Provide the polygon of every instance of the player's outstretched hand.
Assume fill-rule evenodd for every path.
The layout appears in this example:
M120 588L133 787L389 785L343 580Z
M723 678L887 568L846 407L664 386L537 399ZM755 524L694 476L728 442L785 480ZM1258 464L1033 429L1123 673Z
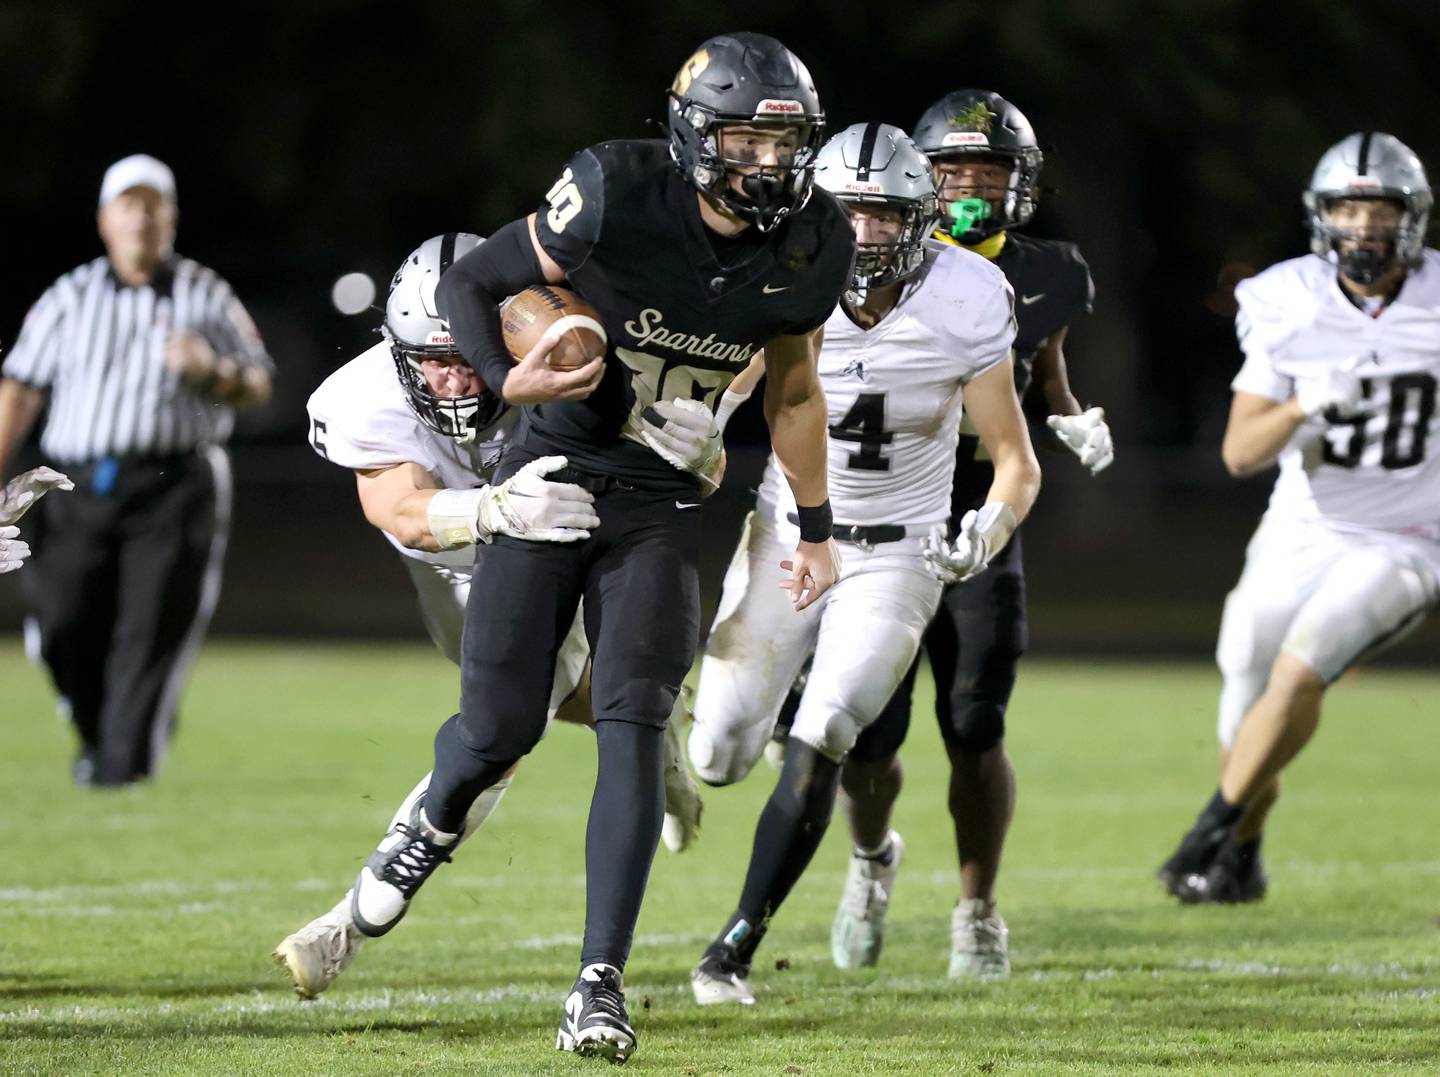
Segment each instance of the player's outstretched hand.
M1307 418L1313 418L1332 408L1342 419L1351 417L1359 411L1363 393L1363 386L1357 369L1368 357L1356 355L1330 368L1318 377L1308 377L1297 379L1296 399Z
M27 543L18 538L18 528L11 526L2 526L0 530L0 575L19 569L31 552Z
M781 568L791 573L790 577L779 582L780 586L789 590L792 603L797 612L809 606L836 582L841 572L841 558L837 545L832 538L822 543L799 542L792 558L781 562Z
M542 403L561 400L579 400L588 397L600 383L604 372L605 358L603 353L584 365L572 370L557 370L548 365L547 358L563 334L547 334L521 359L507 375L503 389L503 396L508 403L517 405Z
M569 465L565 456L548 456L539 458L523 466L514 476L497 486L487 488L479 506L478 523L488 534L500 534L533 541L572 542L590 537L590 531L601 523L595 512L593 495L578 485L547 480L545 476Z
M1106 421L1103 407L1093 407L1076 416L1049 415L1047 424L1066 447L1076 454L1082 465L1089 469L1092 474L1097 474L1109 466L1114 460L1113 437Z
M639 436L655 452L677 469L695 474L713 490L719 485L716 477L724 451L723 440L714 415L704 403L697 400L678 398L672 401L659 401L642 411Z
M74 484L67 476L48 467L41 466L22 473L9 481L0 492L0 527L16 524L35 503L48 492L53 489L69 491L74 489Z
M966 581L980 574L1003 546L1014 526L1013 514L1007 525L1002 516L1009 508L1001 502L991 502L979 511L972 509L962 517L955 540L947 541L944 526L936 525L922 542L922 556L938 580L947 585Z

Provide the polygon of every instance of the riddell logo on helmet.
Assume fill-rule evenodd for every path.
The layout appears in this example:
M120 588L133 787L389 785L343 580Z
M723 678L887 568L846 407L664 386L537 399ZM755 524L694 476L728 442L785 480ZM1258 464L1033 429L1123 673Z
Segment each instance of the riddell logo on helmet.
M941 146L968 145L989 145L988 137L983 133L976 131L963 131L961 132L949 132L941 140Z
M861 193L870 193L879 194L883 193L883 189L881 185L876 183L864 183L853 181L846 181L843 186L843 190Z
M1353 188L1380 188L1382 184L1378 177L1363 175L1358 175L1353 177L1348 181L1347 186Z
M755 113L756 118L773 115L795 115L804 113L804 106L799 102L794 100L780 99L765 99L758 103Z
M433 331L428 334L426 342L428 346L448 345L454 345L454 340L453 336L450 332Z

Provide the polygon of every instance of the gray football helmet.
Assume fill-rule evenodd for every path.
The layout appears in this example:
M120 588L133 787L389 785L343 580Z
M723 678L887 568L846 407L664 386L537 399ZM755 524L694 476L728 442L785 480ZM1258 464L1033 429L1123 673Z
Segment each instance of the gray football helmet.
M1312 252L1336 264L1342 274L1358 283L1369 284L1398 264L1415 265L1421 256L1433 198L1422 162L1403 142L1384 132L1359 132L1350 134L1326 151L1315 168L1309 187L1301 198L1308 213ZM1355 237L1327 222L1327 209L1339 199L1389 199L1403 207L1401 222L1386 253L1363 247L1340 253L1339 241Z
M441 234L427 240L404 260L392 279L381 332L389 342L397 374L411 407L422 421L435 430L463 443L473 441L479 432L491 426L508 408L502 397L487 388L477 395L455 398L439 398L431 391L420 366L426 358L463 362L446 321L439 314L435 292L440 277L454 262L484 242L481 236L462 232Z
M909 278L917 272L924 261L924 244L938 217L938 202L928 162L904 131L894 125L874 122L853 124L827 141L818 153L815 169L815 182L845 205L879 205L898 210L902 216L902 231L895 243L859 243L852 278L852 290L862 295L872 289Z

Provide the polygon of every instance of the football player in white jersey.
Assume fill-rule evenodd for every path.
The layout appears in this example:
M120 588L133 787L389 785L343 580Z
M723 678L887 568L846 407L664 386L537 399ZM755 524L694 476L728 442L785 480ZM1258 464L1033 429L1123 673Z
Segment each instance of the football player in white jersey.
M1309 215L1313 254L1279 263L1237 287L1237 332L1246 359L1237 377L1221 454L1232 475L1247 476L1279 462L1280 471L1267 510L1247 550L1245 569L1225 605L1216 655L1224 680L1219 710L1220 787L1158 876L1168 892L1185 902L1236 903L1260 899L1267 888L1259 854L1262 825L1278 794L1278 775L1315 733L1325 691L1347 668L1413 629L1440 595L1440 421L1435 404L1440 365L1440 252L1422 246L1433 199L1423 166L1412 150L1387 133L1351 133L1322 156L1303 199Z
M470 233L449 233L428 239L402 263L391 284L382 330L385 339L331 374L308 400L312 446L320 456L355 472L358 495L366 517L398 551L413 581L425 626L438 649L458 666L461 634L476 548L496 532L538 541L579 541L597 524L591 494L576 485L549 481L544 476L564 466L563 457L534 461L506 483L486 485L518 415L488 389L461 356L435 306L435 287L443 271L482 241ZM355 956L366 937L356 925L351 892L334 907L282 941L272 957L289 972L299 996L311 999L327 988ZM689 844L698 828L700 805L692 780L680 761L678 741L670 741L666 755L666 843L677 852ZM670 408L666 427L652 430L688 469L719 471L714 423ZM590 651L578 616L560 651L550 703L551 717L581 687ZM467 817L466 839L486 821L511 783L509 776L478 798ZM426 774L401 804L394 818L403 822L430 779ZM572 705L575 720L588 722L588 707Z
M691 976L699 1004L755 1001L747 978L755 950L771 918L809 863L830 820L845 754L889 698L912 661L946 581L977 575L996 556L1033 503L1041 478L1014 389L1010 354L1015 335L1013 294L1002 272L978 254L925 241L938 209L928 164L901 129L883 123L855 124L829 141L817 158L816 181L847 206L859 246L851 289L825 324L819 369L829 412L828 472L836 538L845 546L840 580L797 618L766 568L794 545L795 506L773 457L728 573L701 669L688 750L693 768L710 785L727 785L746 776L766 746L783 700L807 656L815 654L775 790L761 814L740 903ZM995 479L985 506L967 514L953 542L945 536L962 406L995 460Z

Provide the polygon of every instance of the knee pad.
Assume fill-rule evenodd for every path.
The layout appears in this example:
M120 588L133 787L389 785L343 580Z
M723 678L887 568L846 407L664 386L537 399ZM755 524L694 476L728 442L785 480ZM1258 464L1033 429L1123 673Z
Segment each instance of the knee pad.
M490 711L479 713L463 708L455 723L455 737L460 747L473 758L492 764L504 762L506 769L528 754L542 739L548 727L548 718L543 711L528 722L518 715L505 715L503 711Z
M1405 558L1386 551L1367 549L1346 555L1332 567L1314 596L1301 608L1284 639L1283 649L1305 662L1329 685L1352 665L1385 649L1416 628L1434 599L1429 579Z
M981 753L990 750L1000 743L1004 736L1006 703L985 699L960 700L952 709L948 726L942 726L942 737L948 744L966 752Z
M713 738L707 726L696 720L691 727L687 745L691 768L700 780L711 786L726 786L740 781L746 777L763 751L769 736L768 729L762 737L734 735Z

